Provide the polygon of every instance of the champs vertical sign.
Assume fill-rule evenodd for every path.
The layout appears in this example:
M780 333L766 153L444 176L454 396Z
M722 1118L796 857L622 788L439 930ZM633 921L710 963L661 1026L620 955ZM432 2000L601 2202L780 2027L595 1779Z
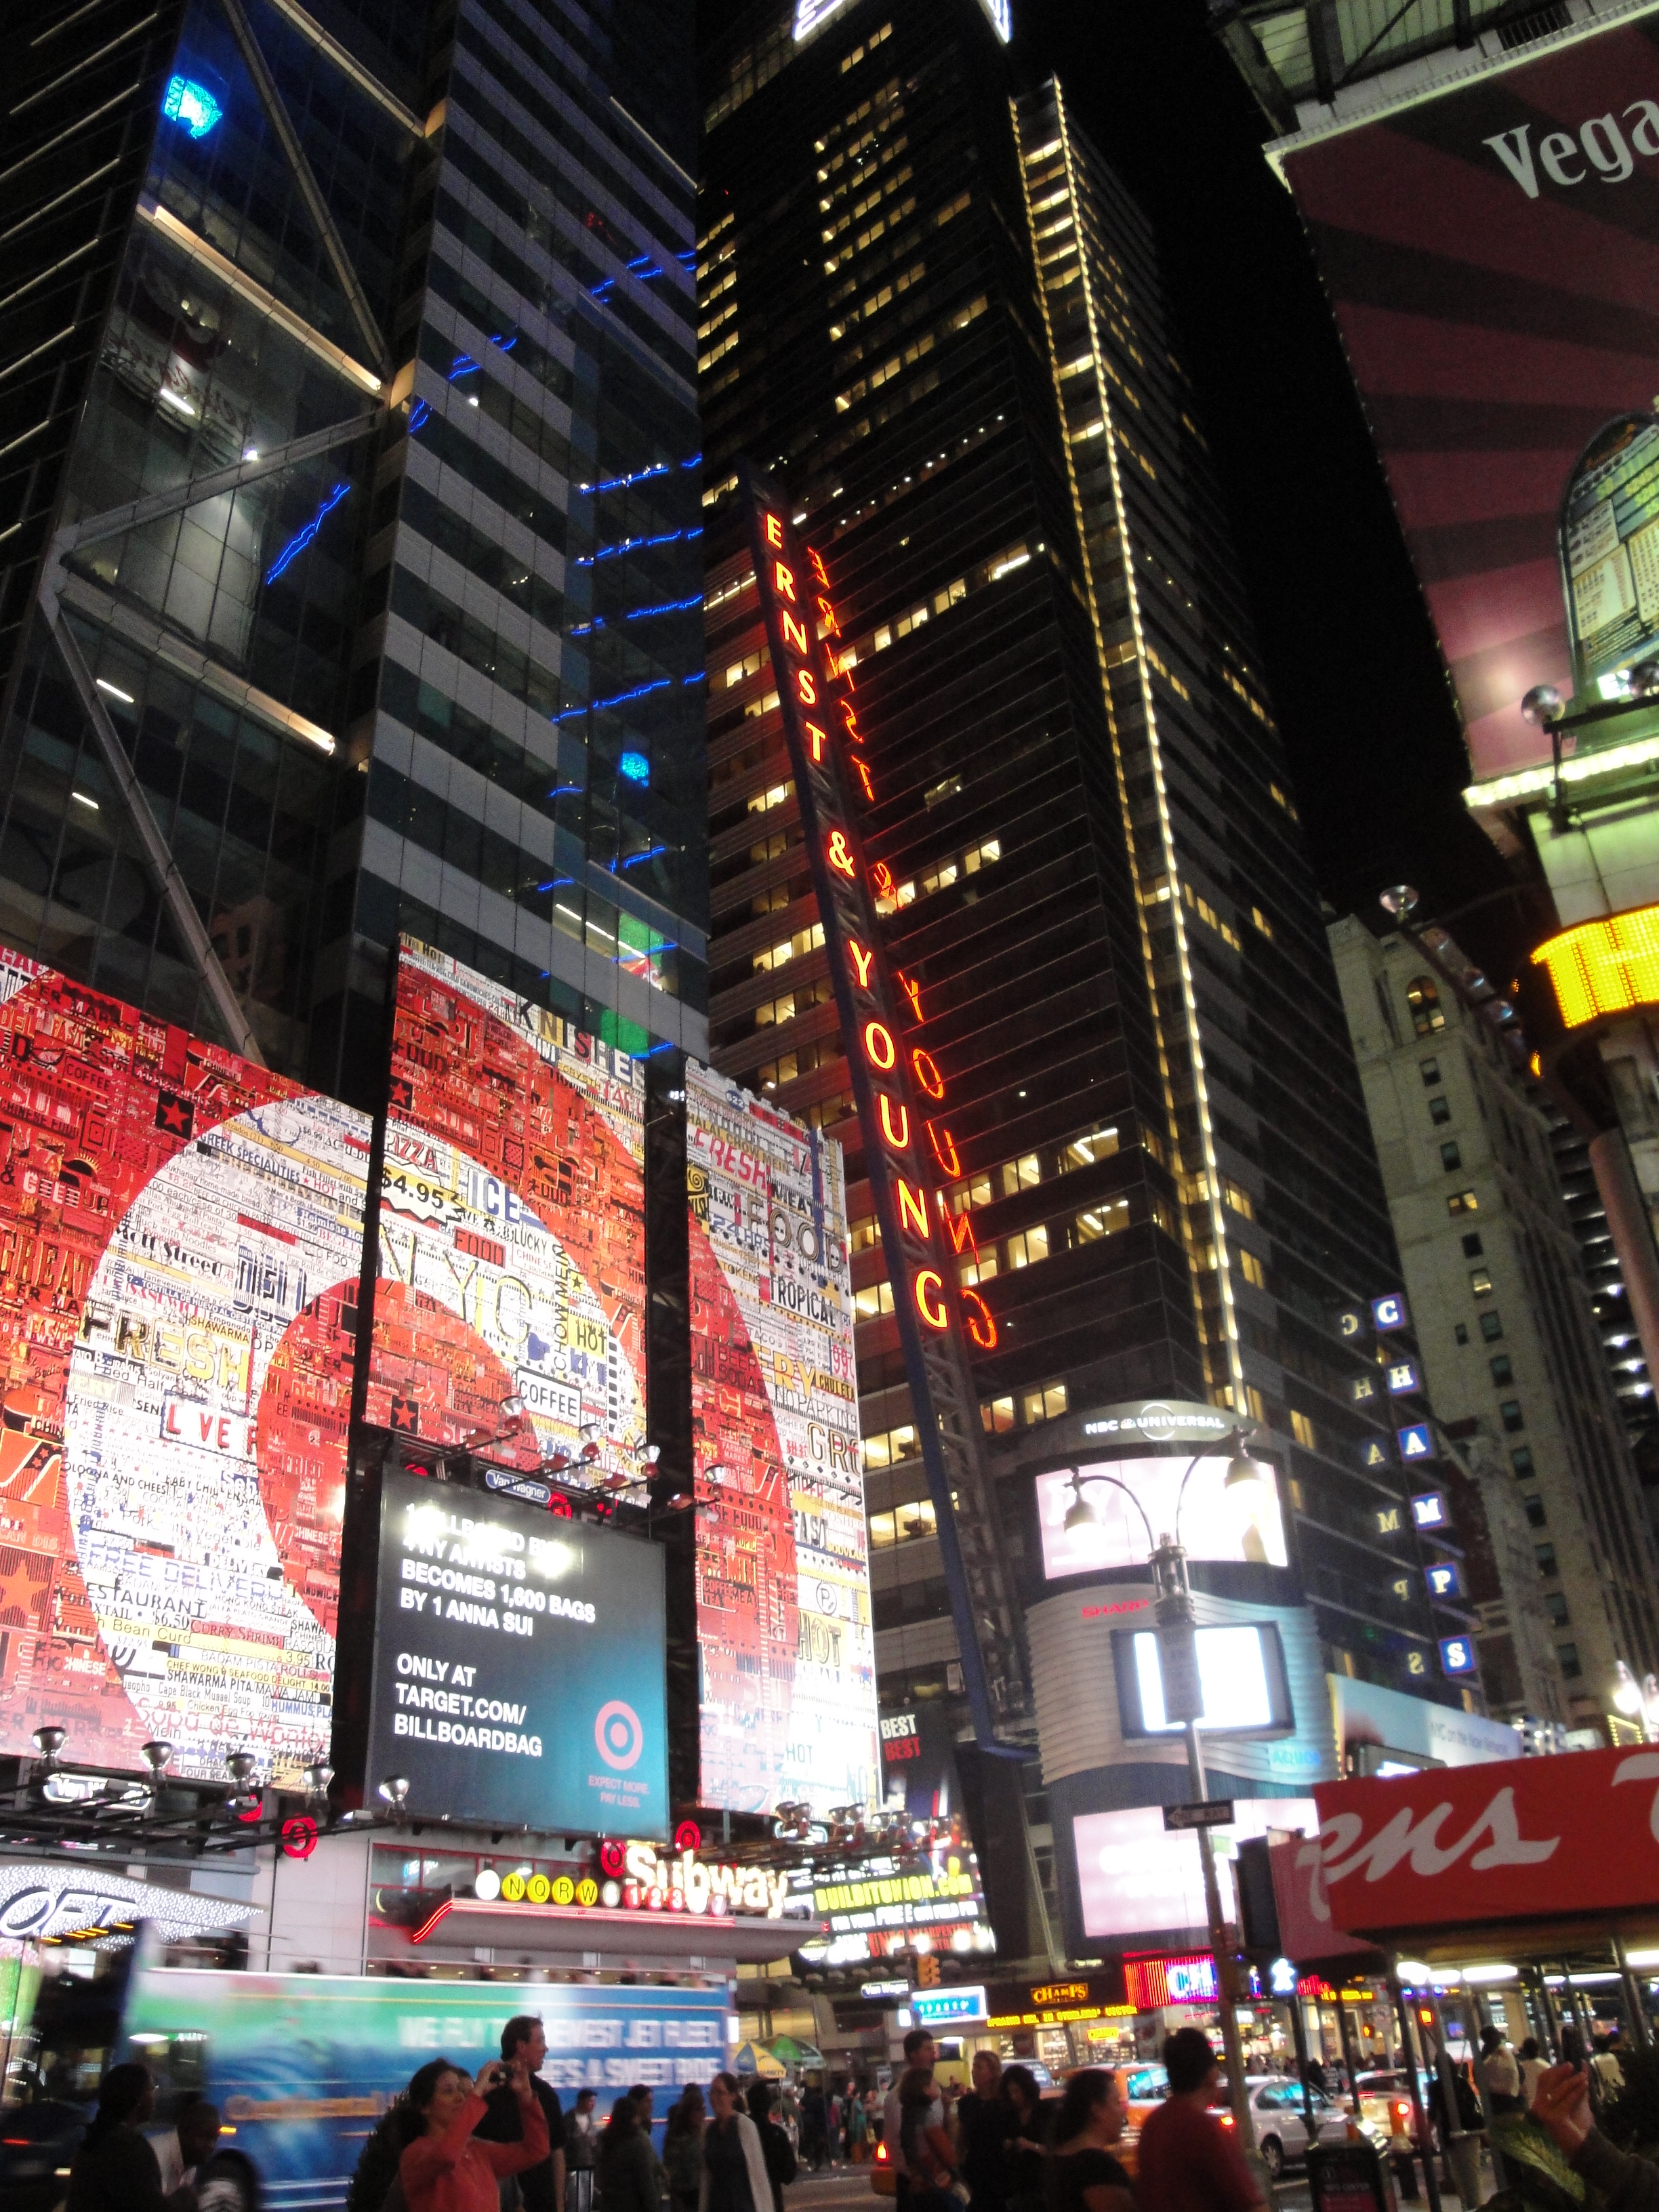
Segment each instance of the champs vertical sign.
M918 1032L927 1029L921 988L888 968L856 809L875 800L875 782L853 685L835 647L841 631L824 562L797 537L782 507L747 468L742 481L760 599L863 1139L866 1169L893 1288L896 1318L976 1737L988 1748L1001 1742L1023 1704L1011 1606L1004 1586L991 1492L980 1460L980 1413L968 1366L967 1340L990 1350L997 1337L990 1310L975 1291L958 1289L960 1240L939 1188L963 1172L949 1125L947 1084Z

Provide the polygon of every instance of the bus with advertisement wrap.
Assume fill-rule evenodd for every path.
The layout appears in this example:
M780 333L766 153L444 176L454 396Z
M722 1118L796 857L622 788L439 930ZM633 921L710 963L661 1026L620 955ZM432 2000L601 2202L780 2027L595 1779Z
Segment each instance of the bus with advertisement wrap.
M727 2062L737 2026L723 1981L708 1987L521 1983L242 1972L152 1966L143 1936L125 1982L117 2033L99 2038L109 2060L141 2059L157 2081L154 2128L168 2126L186 2100L204 2096L220 2110L228 2143L252 2160L271 2212L343 2207L362 2148L383 2114L420 2065L444 2055L473 2075L500 2048L500 2033L509 2017L531 2014L543 2021L548 2048L543 2075L568 2110L579 2088L593 2087L603 2116L618 2093L640 2081L657 2087L658 2124L682 2085L708 2082ZM77 2016L93 1999L94 1984L82 1984L82 2005L70 2005L44 2037L35 2063L44 2075L62 2058L53 2045L85 2051L86 2025ZM95 1986L104 2005L122 1984L118 1974ZM95 2067L79 2100L88 2118L95 2095ZM60 2173L72 2153L67 2143L54 2154Z

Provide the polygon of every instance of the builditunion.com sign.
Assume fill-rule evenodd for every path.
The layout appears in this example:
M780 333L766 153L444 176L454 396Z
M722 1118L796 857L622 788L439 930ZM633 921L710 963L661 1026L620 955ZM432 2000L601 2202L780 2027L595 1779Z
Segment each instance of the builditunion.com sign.
M368 1783L407 1777L410 1811L486 1825L626 1832L647 1838L665 1833L667 1810L663 1557L657 1547L611 1530L555 1521L538 1508L417 1476L388 1474L382 1498L378 1625Z

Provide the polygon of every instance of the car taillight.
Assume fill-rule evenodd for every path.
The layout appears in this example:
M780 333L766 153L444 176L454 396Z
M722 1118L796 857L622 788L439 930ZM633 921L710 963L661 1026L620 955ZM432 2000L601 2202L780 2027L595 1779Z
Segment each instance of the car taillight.
M1408 2100L1398 2100L1395 2105L1394 2108L1396 2118L1404 2120L1411 2116L1412 2107Z
M1218 2116L1223 2127L1230 2128L1235 2125L1235 2115L1230 2112L1222 2112Z

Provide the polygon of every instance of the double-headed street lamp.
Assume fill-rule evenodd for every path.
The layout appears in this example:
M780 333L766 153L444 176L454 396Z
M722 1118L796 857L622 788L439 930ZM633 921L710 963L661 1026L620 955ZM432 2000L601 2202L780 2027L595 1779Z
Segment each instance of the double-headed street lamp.
M1118 1478L1105 1474L1072 1474L1073 1498L1063 1521L1067 1534L1097 1522L1099 1517L1084 1492L1093 1484L1115 1487L1130 1499L1146 1529L1149 1564L1154 1577L1156 1632L1165 1717L1184 1724L1190 1789L1196 1802L1206 1802L1208 1790L1199 1729L1205 1709L1197 1654L1195 1611L1188 1574L1186 1553L1180 1541L1181 1514L1188 1483L1200 1462L1213 1454L1200 1450L1188 1464L1178 1489L1171 1532L1158 1539L1137 1493ZM1223 1918L1212 1829L1201 1826L1198 1833L1210 1936L1216 1972L1231 2101L1242 2147L1251 2154L1256 2148L1237 2017L1237 1994L1234 1956ZM1236 1426L1221 1443L1231 1455L1223 1490L1238 1498L1271 1488L1270 1472L1247 1455L1245 1430Z

